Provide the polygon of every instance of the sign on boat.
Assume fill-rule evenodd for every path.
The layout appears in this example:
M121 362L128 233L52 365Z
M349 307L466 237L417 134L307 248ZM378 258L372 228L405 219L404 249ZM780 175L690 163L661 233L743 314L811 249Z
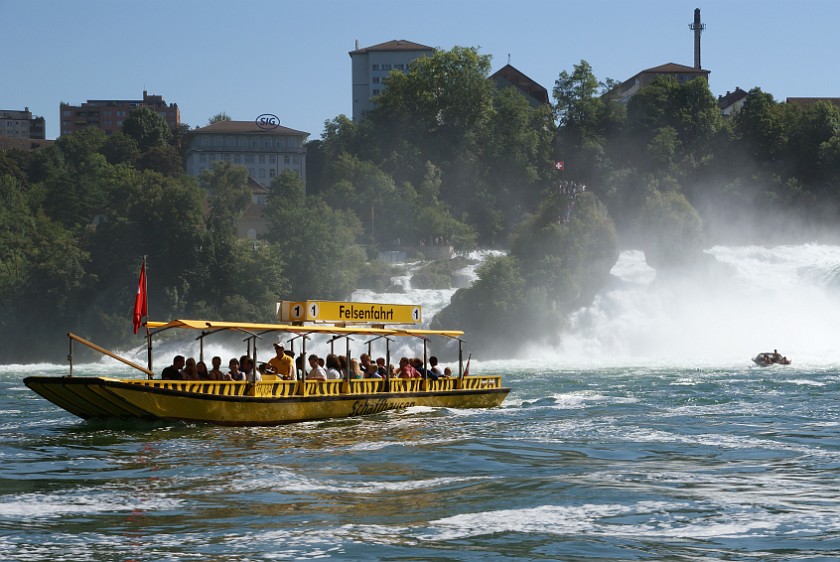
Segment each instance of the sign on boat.
M497 375L473 375L469 373L469 360L464 364L462 332L457 330L431 330L415 328L422 318L421 306L327 301L282 302L277 305L277 324L197 320L147 321L148 367L142 367L70 332L70 373L65 376L31 376L24 379L26 386L58 406L83 419L107 419L111 418L182 421L235 426L276 425L313 420L368 415L417 406L460 408L488 408L500 405L510 391ZM245 336L246 354L259 364L258 347L272 347L261 343L270 338L272 343L282 341L295 356L295 344L299 344L300 356L307 357L307 344L313 336L324 335L331 350L343 338L347 366L351 361L350 339L366 346L368 355L373 356L373 349L384 353L386 372L382 378L352 378L348 368L336 380L312 380L306 378L305 361L296 369L293 380L285 380L273 374L264 374L259 381L181 380L154 379L153 340L159 334L173 330L198 333L202 361L205 338L218 334L238 333ZM119 378L79 376L73 373L73 342L84 345L129 365L147 378ZM391 370L391 344L402 337L423 342L422 377L402 379ZM429 342L437 339L457 341L458 347L458 370L449 377L435 376L428 372Z

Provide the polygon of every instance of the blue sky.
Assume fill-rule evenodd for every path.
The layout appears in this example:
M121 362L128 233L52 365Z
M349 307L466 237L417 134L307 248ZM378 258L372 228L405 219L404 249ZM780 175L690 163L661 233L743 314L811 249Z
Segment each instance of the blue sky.
M4 60L0 83L0 109L29 109L46 118L48 139L58 136L59 104L63 101L76 105L90 99L140 99L144 89L180 106L183 123L204 126L211 116L223 110L237 120L251 120L261 113L276 113L284 126L309 132L311 140L321 137L324 121L351 112L350 52L357 39L362 47L400 38L435 47L472 46L493 57L493 72L506 64L509 54L513 65L550 91L559 73L584 59L590 63L598 79L624 80L644 69L670 62L693 66L693 34L688 28L698 7L707 26L702 38L702 67L711 71L710 88L716 96L733 89L760 87L777 98L815 96L840 97L840 76L837 66L840 0L776 1L732 0L601 0L506 2L495 0L359 0L355 2L334 0L141 0L0 0L0 50Z

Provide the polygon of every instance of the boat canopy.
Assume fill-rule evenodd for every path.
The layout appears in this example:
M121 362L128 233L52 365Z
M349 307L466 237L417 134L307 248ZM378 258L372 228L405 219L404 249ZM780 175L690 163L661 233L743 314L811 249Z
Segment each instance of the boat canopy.
M285 332L299 334L357 334L361 335L425 337L430 336L442 336L456 339L463 335L464 331L456 330L402 329L359 326L300 325L234 322L199 320L182 320L178 319L167 322L153 321L146 322L147 328L153 329L157 332L175 328L207 331L234 330L249 332Z

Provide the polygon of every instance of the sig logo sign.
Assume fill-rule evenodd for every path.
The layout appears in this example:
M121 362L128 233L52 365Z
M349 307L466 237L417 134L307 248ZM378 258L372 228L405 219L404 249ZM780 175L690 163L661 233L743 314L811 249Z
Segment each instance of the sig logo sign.
M255 122L258 127L265 130L270 130L275 129L280 126L280 122L278 117L273 114L261 114L256 118Z

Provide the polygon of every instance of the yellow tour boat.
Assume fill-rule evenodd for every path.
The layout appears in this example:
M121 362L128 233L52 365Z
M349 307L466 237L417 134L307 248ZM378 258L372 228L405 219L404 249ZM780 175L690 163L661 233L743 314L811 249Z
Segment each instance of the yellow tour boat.
M464 368L461 331L403 328L389 324L398 322L419 324L422 313L419 306L306 301L299 303L278 303L278 324L245 323L196 320L175 320L168 322L146 322L149 368L134 363L70 333L70 374L65 376L31 376L24 379L26 386L58 406L83 419L132 419L182 421L234 426L267 426L306 421L367 415L419 406L457 408L486 408L499 406L511 389L502 387L501 376L468 374L469 360ZM339 339L345 339L347 363L350 364L350 340L367 346L369 356L374 342L385 344L386 365L391 365L390 345L397 337L423 341L423 367L427 365L428 342L433 338L447 338L458 342L458 372L449 377L397 378L388 372L383 378L351 378L348 371L338 380L308 380L304 369L298 369L294 380L288 380L269 374L256 381L163 380L154 378L152 340L155 335L167 330L184 330L199 332L200 349L199 360L203 360L203 340L212 334L233 332L246 335L247 353L257 365L257 345L267 336L282 340L286 336L294 354L294 341L299 340L305 358L307 340L318 334L327 337L331 349ZM120 378L81 376L73 374L73 342L78 342L129 365L145 374L147 378Z

